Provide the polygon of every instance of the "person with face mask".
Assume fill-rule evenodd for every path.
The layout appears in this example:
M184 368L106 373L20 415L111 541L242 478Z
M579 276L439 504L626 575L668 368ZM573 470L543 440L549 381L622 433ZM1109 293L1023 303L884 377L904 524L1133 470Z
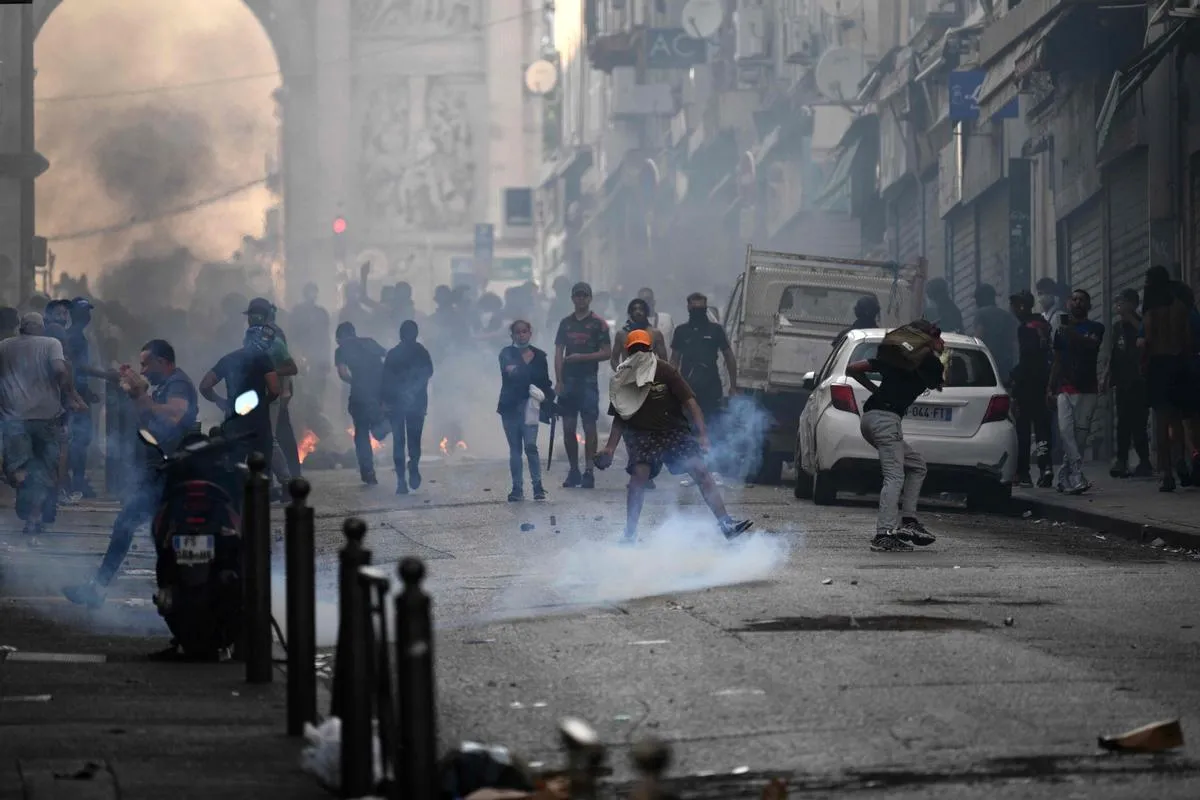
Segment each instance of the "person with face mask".
M708 316L708 298L700 293L694 293L687 298L688 322L675 327L671 349L671 365L678 369L691 388L712 434L719 439L724 397L724 390L717 362L718 354L723 358L729 380L730 392L735 391L737 384L737 360L722 326L711 321Z
M516 320L510 326L512 344L502 349L499 355L501 387L497 410L500 415L509 449L509 461L512 489L508 496L508 502L524 501L523 467L522 456L527 458L534 500L543 501L547 496L542 482L540 457L537 446L538 427L540 422L549 420L554 398L547 353L531 345L532 327L526 320Z
M399 326L399 344L385 355L380 395L385 416L390 419L393 436L393 460L396 472L397 485L396 494L403 495L420 487L422 478L419 468L421 456L421 441L428 408L428 385L434 374L434 366L429 352L418 340L419 328L414 320L406 320ZM408 456L406 481L405 458L406 446Z
M610 359L610 366L615 371L625 352L624 345L626 334L633 330L646 330L651 333L653 341L653 348L655 355L665 360L669 357L664 336L662 332L652 327L649 321L650 308L647 302L640 298L636 298L627 305L628 319L624 326L616 333Z
M141 369L139 374L126 364L119 368L119 384L133 402L138 418L138 427L148 429L167 456L174 452L185 435L194 429L198 415L198 394L190 377L177 366L174 348L165 340L153 339L141 348ZM162 477L154 468L150 454L144 450L137 452L138 459L123 496L121 509L114 523L109 545L96 577L88 583L65 588L64 593L71 602L95 608L103 604L106 590L116 576L129 550L135 531L152 519L160 500L163 488Z
M243 460L255 451L265 455L271 452L273 439L269 408L269 403L280 394L280 383L274 363L269 353L274 337L273 332L263 326L252 326L246 330L243 347L224 355L203 378L199 387L199 393L225 413L229 433L235 435L252 432L253 437L245 441L237 460ZM260 402L249 414L238 418L231 405L236 398L249 391L257 392ZM227 395L223 398L216 393L215 386L224 381Z

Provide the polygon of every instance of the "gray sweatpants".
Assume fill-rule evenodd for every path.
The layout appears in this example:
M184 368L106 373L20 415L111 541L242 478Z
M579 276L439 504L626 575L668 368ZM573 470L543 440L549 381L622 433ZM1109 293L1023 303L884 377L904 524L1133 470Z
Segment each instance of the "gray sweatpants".
M1088 482L1082 470L1082 463L1091 429L1092 421L1098 402L1098 394L1075 394L1059 393L1056 398L1058 427L1063 449L1064 459L1057 478L1057 486L1065 491L1078 490L1087 486Z
M860 427L864 439L878 451L883 480L877 522L877 533L891 532L900 526L900 515L915 517L918 501L927 470L925 460L904 441L902 433L902 418L898 415L889 411L871 410L863 414Z

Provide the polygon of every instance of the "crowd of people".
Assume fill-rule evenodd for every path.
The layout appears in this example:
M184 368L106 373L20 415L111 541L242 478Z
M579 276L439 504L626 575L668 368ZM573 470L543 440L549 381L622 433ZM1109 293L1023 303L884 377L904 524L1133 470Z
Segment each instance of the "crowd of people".
M1023 487L1037 486L1075 494L1085 493L1093 484L1082 471L1100 398L1111 390L1116 417L1115 455L1109 471L1114 478L1159 476L1161 492L1200 483L1200 359L1200 315L1193 292L1185 283L1173 280L1167 268L1157 264L1147 269L1142 290L1124 289L1114 302L1112 330L1095 318L1091 295L1082 288L1068 289L1049 277L1036 282L1037 296L1027 290L1011 295L1008 309L997 307L995 289L986 283L977 287L974 327L968 330L943 278L929 281L927 317L947 332L972 333L990 348L1012 397L1018 438L1017 484ZM1062 467L1054 473L1052 452L1056 441L1062 452ZM1031 467L1031 457L1036 459L1036 482ZM1151 429L1156 461L1151 461ZM1130 464L1131 449L1137 462Z

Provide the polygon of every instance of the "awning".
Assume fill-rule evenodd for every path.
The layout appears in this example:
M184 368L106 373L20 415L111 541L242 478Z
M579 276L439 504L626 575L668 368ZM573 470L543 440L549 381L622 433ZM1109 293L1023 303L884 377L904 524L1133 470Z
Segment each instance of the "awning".
M863 139L856 139L840 153L832 173L824 188L814 201L816 207L827 210L833 206L833 202L847 185L850 179L857 152Z
M1130 65L1114 73L1107 95L1099 112L1096 124L1098 151L1103 147L1109 133L1115 115L1126 102L1134 96L1168 54L1181 37L1189 24L1185 21L1177 25L1147 47Z
M1025 37L988 66L978 95L979 119L985 121L990 119L1019 95L1021 81L1040 64L1045 42L1051 34L1071 13L1068 8L1045 19L1025 33Z

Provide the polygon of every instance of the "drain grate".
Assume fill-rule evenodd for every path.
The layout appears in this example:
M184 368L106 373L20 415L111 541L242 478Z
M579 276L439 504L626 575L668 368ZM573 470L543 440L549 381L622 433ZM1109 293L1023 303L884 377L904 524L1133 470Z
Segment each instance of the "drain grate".
M993 627L984 621L931 616L902 615L856 616L826 615L807 617L785 617L746 621L743 628L731 629L730 632L787 632L856 631L976 631Z

